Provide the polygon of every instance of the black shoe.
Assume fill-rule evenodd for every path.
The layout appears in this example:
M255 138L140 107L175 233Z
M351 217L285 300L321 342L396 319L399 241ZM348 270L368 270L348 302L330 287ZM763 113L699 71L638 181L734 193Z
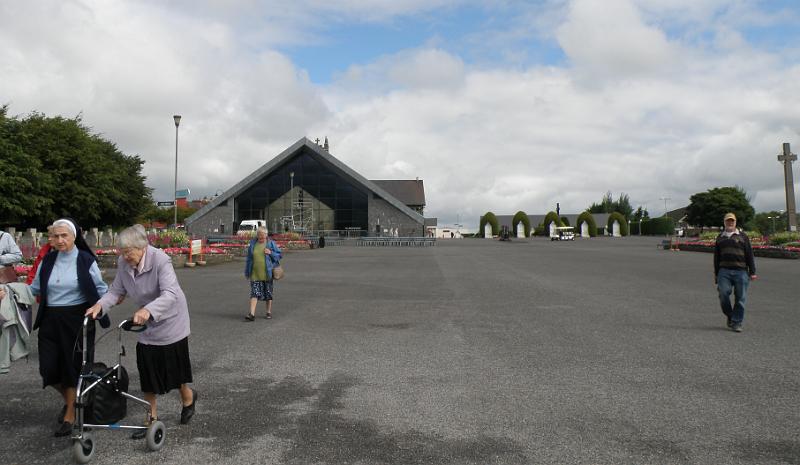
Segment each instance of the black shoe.
M727 327L732 329L733 327L733 323L730 317L728 317L727 320Z
M255 317L256 316L249 314L245 316L245 320L251 322L255 321Z
M197 393L194 389L190 389L192 390L192 403L188 406L183 406L181 413L181 417L180 424L188 424L195 412L195 404L198 397Z
M64 418L66 413L67 407L68 406L64 405L61 410L57 419L57 422L55 422L59 425L64 422Z
M71 434L73 429L73 424L69 422L63 421L61 423L54 433L54 437L62 437L67 436Z

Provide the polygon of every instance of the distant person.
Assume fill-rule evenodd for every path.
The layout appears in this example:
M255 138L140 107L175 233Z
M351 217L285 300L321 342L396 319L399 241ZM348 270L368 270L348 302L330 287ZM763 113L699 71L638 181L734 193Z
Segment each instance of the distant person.
M30 285L35 277L39 266L43 258L53 249L54 237L52 233L53 228L52 225L47 226L48 242L41 246L33 264L27 275L26 283Z
M86 311L86 315L94 318L116 305L126 296L138 307L132 318L134 324L148 326L138 337L136 355L141 389L150 406L148 425L158 419L156 396L166 394L175 388L179 391L182 408L179 423L188 424L195 412L195 404L198 396L196 391L187 385L193 381L188 342L190 331L190 321L187 300L179 284L170 257L162 250L149 245L144 226L134 225L120 232L117 239L120 251L115 278L108 292ZM140 439L146 437L146 430L136 430L131 438Z
M320 234L318 242L318 247L320 248L324 248L325 246L325 239L324 234Z
M728 328L736 332L741 332L744 316L747 291L750 281L757 279L754 257L749 239L745 233L736 227L736 215L728 212L724 217L724 229L716 239L714 254L714 270L722 311L726 315ZM731 307L730 296L734 292L734 305Z
M282 252L278 246L268 235L266 227L260 226L257 230L255 238L251 240L248 249L244 274L250 282L250 308L245 320L250 322L254 321L257 304L259 300L266 302L266 319L272 319L272 306L274 286L272 271L274 267L278 266L282 257Z
M67 218L56 220L52 225L52 244L54 249L43 258L30 288L32 294L41 298L33 328L38 331L39 370L44 387L51 386L63 396L64 405L58 418L58 427L55 432L56 437L67 436L72 433L75 416L76 389L82 364L83 341L81 335L85 311L107 291L107 284L103 281L95 256L84 239L80 227L73 221ZM91 320L86 333L89 354L93 353L95 334L95 323ZM107 320L103 327L109 327Z
M16 274L14 270L14 265L22 261L23 258L22 253L11 234L1 231L0 232L0 267L4 268L0 271L0 283L12 282L16 282ZM8 274L8 278L4 278L4 274Z

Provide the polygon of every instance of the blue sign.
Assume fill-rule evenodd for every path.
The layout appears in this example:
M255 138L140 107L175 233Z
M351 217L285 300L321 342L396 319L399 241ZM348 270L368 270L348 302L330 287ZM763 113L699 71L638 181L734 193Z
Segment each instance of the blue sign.
M176 198L188 198L190 193L190 189L179 189L181 190L176 190L175 195Z

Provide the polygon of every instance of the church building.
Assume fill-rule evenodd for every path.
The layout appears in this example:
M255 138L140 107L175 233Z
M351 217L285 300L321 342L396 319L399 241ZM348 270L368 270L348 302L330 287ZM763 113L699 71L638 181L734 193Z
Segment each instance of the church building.
M351 235L369 235L411 237L423 237L425 232L423 212L425 204L424 187L422 180L393 180L369 181L330 154L327 138L322 146L304 137L239 182L186 219L187 232L198 235L211 234L234 234L243 220L263 219L271 232L295 231L309 235L317 235L321 232L338 231Z

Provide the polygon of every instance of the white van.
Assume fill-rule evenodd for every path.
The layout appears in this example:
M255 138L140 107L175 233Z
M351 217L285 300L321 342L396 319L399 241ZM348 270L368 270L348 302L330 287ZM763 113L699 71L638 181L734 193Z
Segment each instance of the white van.
M237 234L255 234L255 231L260 227L266 227L266 221L259 219L252 219L250 220L243 220L240 224L238 229Z

